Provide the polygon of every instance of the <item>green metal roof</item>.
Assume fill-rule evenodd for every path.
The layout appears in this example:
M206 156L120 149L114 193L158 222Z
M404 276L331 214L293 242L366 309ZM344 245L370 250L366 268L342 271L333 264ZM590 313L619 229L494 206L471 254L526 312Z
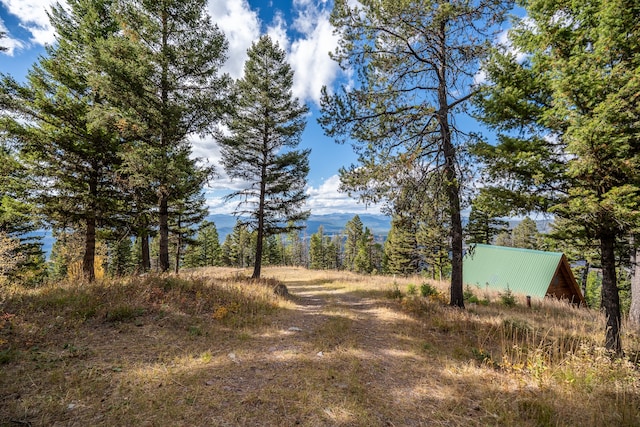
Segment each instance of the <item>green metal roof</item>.
M482 288L487 287L500 291L509 288L512 292L525 294L534 297L543 298L546 294L552 279L557 270L563 254L559 252L549 252L516 248L478 244L469 248L463 262L463 282L467 285L477 285Z

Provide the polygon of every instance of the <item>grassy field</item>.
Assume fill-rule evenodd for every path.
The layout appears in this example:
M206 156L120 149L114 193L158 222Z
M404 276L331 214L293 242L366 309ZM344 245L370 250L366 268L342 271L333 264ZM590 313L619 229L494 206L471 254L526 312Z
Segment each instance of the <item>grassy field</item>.
M65 283L34 289L6 288L0 290L0 426L438 426L640 426L640 337L625 324L623 340L626 358L611 360L602 348L605 321L600 313L552 301L535 301L531 309L518 297L487 293L480 289L468 289L467 311L447 307L447 285L419 278L368 277L342 272L322 272L291 268L266 268L263 281L253 282L243 277L250 272L211 268L182 273L178 276L151 276L86 284ZM271 290L280 282L291 292L288 298L277 297Z

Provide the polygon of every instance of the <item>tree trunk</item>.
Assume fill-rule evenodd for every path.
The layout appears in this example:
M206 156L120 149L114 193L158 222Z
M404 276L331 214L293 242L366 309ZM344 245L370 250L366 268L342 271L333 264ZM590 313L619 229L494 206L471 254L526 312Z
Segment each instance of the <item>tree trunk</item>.
M584 296L586 301L587 286L587 282L590 268L590 263L587 261L585 261L585 267L582 276L582 288L583 298Z
M605 345L606 349L611 351L618 355L622 354L622 348L620 336L620 327L621 319L619 297L617 283L615 257L615 244L616 236L614 231L609 229L601 229L599 233L601 256L602 272L603 276L602 281L602 305L606 319L606 334Z
M460 209L459 185L456 168L456 151L453 145L449 121L449 110L446 72L448 65L446 61L447 55L446 51L448 47L446 42L447 24L444 19L440 25L440 41L439 46L441 62L438 72L438 106L437 119L440 127L441 147L444 158L444 169L445 187L449 204L451 227L450 235L451 239L452 266L450 296L450 306L464 308L462 252L463 254L463 233Z
M169 260L169 253L168 236L169 232L168 221L168 197L164 191L161 191L159 199L159 268L161 272L166 272L170 269Z
M252 278L259 279L261 275L261 268L263 247L264 229L264 215L266 191L267 167L268 162L267 153L268 152L267 148L269 145L268 130L264 128L263 143L264 149L262 161L261 173L260 190L259 203L257 215L258 216L257 237L254 267ZM267 119L269 118L267 114Z
M96 236L96 220L94 216L91 216L86 219L85 244L85 250L83 258L83 275L85 279L92 283L95 279L95 270L94 266L95 260Z
M84 278L90 282L95 281L95 269L94 265L95 261L96 243L96 213L97 209L95 208L96 200L98 196L98 180L95 172L91 174L88 182L89 188L89 194L92 200L89 206L90 211L86 212L85 248L82 269ZM94 164L93 169L94 171L98 168Z
M640 330L640 248L636 244L634 235L630 238L631 248L631 304L629 314L629 322Z
M148 232L145 225L145 229L140 237L141 251L141 262L142 272L145 273L149 272L151 268L150 252L149 237Z

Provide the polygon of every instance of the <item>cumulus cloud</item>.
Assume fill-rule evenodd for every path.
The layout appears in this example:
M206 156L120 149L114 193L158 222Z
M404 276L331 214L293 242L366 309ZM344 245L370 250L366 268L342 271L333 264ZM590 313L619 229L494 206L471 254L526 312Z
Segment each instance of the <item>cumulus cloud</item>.
M227 73L234 78L238 78L242 76L243 72L243 67L247 57L246 52L253 42L259 38L261 30L261 24L256 12L252 10L246 0L210 0L208 4L208 8L213 20L225 34L229 44L228 59L224 66L222 71Z
M9 34L8 30L4 24L4 22L0 18L0 33L6 33L4 37L0 39L0 46L7 49L4 53L10 56L13 56L16 49L20 49L25 47L25 44L19 40L12 38Z
M289 58L295 73L293 91L294 95L304 100L310 100L319 105L321 90L322 86L330 86L337 77L340 68L329 56L329 52L334 51L338 43L338 37L333 34L333 27L329 21L329 12L325 1L315 2L308 0L294 0L294 6L297 14L292 27L302 35L291 43Z
M369 213L376 214L380 213L378 206L368 206L345 194L338 191L340 183L339 175L333 175L316 188L312 187L308 187L307 192L309 198L307 202L307 207L315 214L344 213Z
M287 24L283 15L279 12L277 12L274 17L273 21L267 28L266 34L270 36L270 38L278 43L281 49L288 51L290 47L290 43L287 34Z
M0 0L8 12L18 18L21 26L30 32L32 36L30 42L39 45L52 44L55 40L55 33L49 22L47 11L54 2L53 1L33 0ZM61 0L61 4L64 4L64 0Z

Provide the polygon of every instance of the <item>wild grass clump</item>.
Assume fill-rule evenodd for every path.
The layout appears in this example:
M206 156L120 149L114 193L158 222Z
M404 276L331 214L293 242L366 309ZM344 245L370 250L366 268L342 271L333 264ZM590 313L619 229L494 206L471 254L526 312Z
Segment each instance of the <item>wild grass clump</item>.
M398 283L394 282L391 287L387 292L387 298L401 300L404 296L404 295L400 289Z

